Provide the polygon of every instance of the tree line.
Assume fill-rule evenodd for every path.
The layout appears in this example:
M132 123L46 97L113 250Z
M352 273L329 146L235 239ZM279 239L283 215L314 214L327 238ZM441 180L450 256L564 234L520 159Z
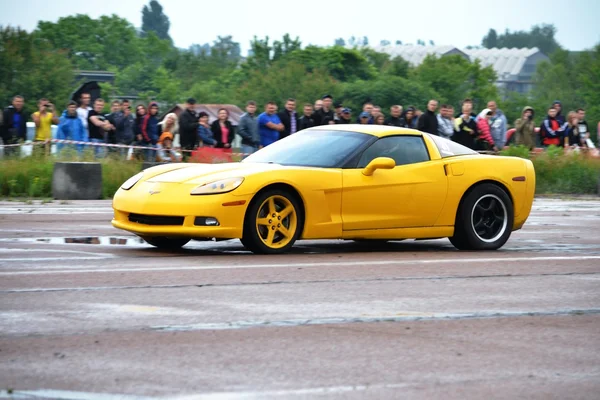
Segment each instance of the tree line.
M458 107L463 98L473 98L476 110L483 110L488 100L496 100L512 124L525 105L534 106L539 122L553 100L561 100L566 110L581 107L586 108L589 121L600 120L600 44L588 52L574 53L561 48L554 38L556 31L551 25L533 27L530 32L506 32L500 35L491 31L481 40L484 47L507 46L516 43L520 46L542 45L550 51L551 62L540 64L535 75L535 89L528 95L512 93L505 99L494 83L497 77L492 67L483 67L478 61L470 62L459 55L439 57L428 56L421 65L414 67L404 60L366 47L347 48L343 39L337 38L333 47L303 46L301 40L287 34L279 39L253 37L248 57L242 57L239 44L230 36L218 37L211 43L193 45L186 49L176 48L168 33L169 21L158 2L154 0L142 10L142 28L139 32L129 21L112 14L94 19L81 14L64 17L55 22L40 21L34 31L27 32L17 27L0 27L0 98L5 106L15 94L22 94L31 110L38 98L47 97L58 105L65 104L77 86L73 79L73 70L104 70L116 73L114 85L103 84L103 97L136 95L144 104L153 99L168 106L193 96L199 103L228 103L243 107L250 98L262 104L272 100L282 103L289 97L295 98L299 104L310 103L327 93L357 113L367 100L387 110L394 104L411 105L424 109L429 98ZM353 38L347 41L357 44L369 43L367 38Z

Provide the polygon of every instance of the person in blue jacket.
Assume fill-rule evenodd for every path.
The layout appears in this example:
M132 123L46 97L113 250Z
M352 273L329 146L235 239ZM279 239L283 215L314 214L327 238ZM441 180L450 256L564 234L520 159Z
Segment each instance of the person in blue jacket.
M77 110L78 104L73 101L68 103L67 108L60 117L59 124L57 130L56 138L62 140L69 140L87 142L88 140L86 133L86 130L83 125L82 120L78 117ZM76 147L78 154L81 155L83 151L84 145L82 144L77 144ZM65 145L62 143L57 143L57 152L60 152Z
M259 115L258 119L258 123L260 139L260 146L261 148L269 145L280 139L279 138L280 133L285 129L277 113L277 104L274 102L268 102L265 108L265 112Z

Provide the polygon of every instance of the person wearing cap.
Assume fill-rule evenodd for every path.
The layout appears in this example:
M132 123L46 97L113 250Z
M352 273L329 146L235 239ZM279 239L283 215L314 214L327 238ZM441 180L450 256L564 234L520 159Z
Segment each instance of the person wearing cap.
M337 124L341 117L342 112L344 108L343 104L340 102L336 102L333 107L334 107L335 112L334 115L334 122Z
M186 109L182 111L179 117L179 126L180 142L182 150L186 150L189 152L184 152L184 160L190 157L191 153L198 145L198 137L197 133L199 124L198 117L195 111L196 100L190 97L185 104Z
M315 111L312 117L314 121L315 126L326 125L330 123L334 124L334 112L331 108L332 102L332 95L324 95L322 98L323 104L321 109Z
M348 108L344 108L340 111L339 118L336 120L336 124L350 124L351 122L351 110Z
M371 118L371 114L365 111L364 111L362 112L361 112L358 119L360 124L369 124L369 122Z
M173 148L173 141L174 137L171 132L166 131L161 134L157 143L157 161L168 162L177 162L181 161L181 156Z

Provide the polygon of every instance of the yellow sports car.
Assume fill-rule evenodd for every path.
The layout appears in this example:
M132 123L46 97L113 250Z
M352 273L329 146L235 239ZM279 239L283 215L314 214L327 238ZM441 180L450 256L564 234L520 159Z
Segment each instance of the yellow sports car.
M113 197L114 226L135 233L154 246L162 248L178 248L193 240L240 239L245 247L255 253L282 253L288 251L298 239L349 239L358 241L448 238L457 249L492 250L503 246L513 231L521 228L530 214L535 190L535 174L533 165L529 160L513 157L482 155L447 139L410 129L375 125L328 125L306 129L259 150L240 162L216 164L180 163L156 166L145 170L126 181Z

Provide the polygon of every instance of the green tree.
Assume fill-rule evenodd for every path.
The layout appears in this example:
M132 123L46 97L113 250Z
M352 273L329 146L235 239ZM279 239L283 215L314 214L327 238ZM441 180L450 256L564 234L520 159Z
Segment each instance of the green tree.
M279 61L267 70L260 70L254 71L246 83L236 89L237 104L242 105L248 100L253 99L258 102L259 107L269 101L275 101L281 104L289 97L295 97L298 105L307 102L312 103L326 93L336 97L339 92L339 84L323 69L315 69L311 70L304 64L294 61Z
M498 36L496 30L492 29L490 29L487 34L482 40L482 44L484 47L489 49L498 47Z
M168 33L170 26L170 22L168 16L164 14L162 5L156 0L150 0L149 5L145 5L142 10L142 31L146 34L153 32L161 39L167 40L172 44L172 40Z
M477 59L474 63L459 55L451 55L439 57L428 55L420 65L411 71L411 77L424 84L432 87L439 95L438 101L458 106L461 100L468 97L474 100L476 108L484 106L485 102L498 97L498 92L495 85L496 75L491 66L483 68Z
M63 51L54 50L49 41L28 33L20 28L0 27L0 101L4 104L10 104L13 96L18 94L24 96L29 111L35 111L37 100L44 97L49 99L56 104L58 110L62 110L70 96L74 77L71 64Z
M343 89L341 98L346 106L353 108L353 118L357 116L364 102L369 101L373 102L382 107L385 113L393 105L400 104L404 106L424 104L429 98L439 98L438 94L432 89L428 85L397 76L385 76L378 79L369 81L361 80L345 84Z
M376 76L377 70L359 50L340 47L336 46L329 48L325 48L314 46L309 46L304 49L291 52L287 59L291 60L304 64L309 72L318 69L327 70L330 75L336 79L344 82L359 79L371 79Z
M549 55L561 48L555 38L557 31L553 24L544 24L540 25L534 25L529 32L525 31L517 31L511 32L507 29L504 34L498 35L496 31L491 28L487 35L482 40L482 45L487 48L492 48L496 47L501 48L531 48L536 47L545 54Z
M54 48L65 52L75 68L93 70L105 70L112 66L121 69L141 59L142 55L140 47L140 41L133 26L126 20L114 15L101 17L97 19L93 19L86 15L79 14L72 16L62 17L56 22L39 21L35 34L39 38L49 41Z

